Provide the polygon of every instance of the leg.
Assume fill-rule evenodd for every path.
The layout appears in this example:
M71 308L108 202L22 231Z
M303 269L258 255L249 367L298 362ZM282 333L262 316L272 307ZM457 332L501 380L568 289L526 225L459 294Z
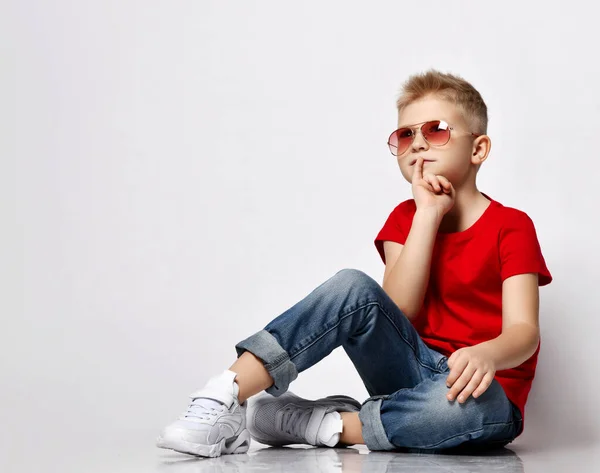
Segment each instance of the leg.
M229 369L237 374L235 380L239 387L238 399L241 405L250 397L268 388L273 384L273 380L267 371L262 361L249 351L243 353Z
M375 280L359 270L345 269L337 273L315 289L306 297L269 323L265 328L236 345L241 366L232 366L232 371L241 373L240 391L244 393L244 399L264 389L275 397L287 392L290 383L304 370L315 364L341 345L350 357L371 396L387 395L400 389L413 387L434 374L441 372L440 364L448 358L426 346L410 322ZM363 438L371 439L383 434L373 431L376 426L374 422L366 424L366 432L359 431L361 424L354 415L342 413L346 434L342 433L342 441L350 444L366 442ZM241 361L248 351L253 353L252 372L260 374L263 383L243 381L254 377L248 372L235 371L246 363ZM377 447L376 443L366 440L371 447ZM258 364L258 360L263 364L264 372Z
M366 401L359 415L369 434L366 438L366 443L370 450L389 450L402 449L417 453L428 453L449 452L453 450L484 449L494 446L504 446L515 438L520 428L520 414L508 399L499 383L495 379L486 392L477 399L471 397L463 404L447 400L446 379L450 371L444 361L444 371L426 379L413 388L405 388L391 394Z
M320 285L303 299L273 320L262 330L235 345L239 357L248 350L262 361L273 382L265 391L275 396L283 394L299 373L320 361L338 347L342 345L357 369L370 395L388 394L405 387L413 387L433 372L439 372L439 364L446 358L425 345L410 322L376 281L361 271L353 269L343 269ZM266 377L262 384L256 383L251 387L243 380L250 378L249 374L241 372L240 387L249 397L267 384Z
M360 420L358 412L342 412L341 415L343 423L343 428L339 442L346 445L365 444L362 434L362 424Z

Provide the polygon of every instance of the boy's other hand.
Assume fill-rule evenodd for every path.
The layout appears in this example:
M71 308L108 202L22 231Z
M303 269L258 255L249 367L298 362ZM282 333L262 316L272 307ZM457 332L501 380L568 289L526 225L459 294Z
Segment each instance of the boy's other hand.
M424 159L420 156L414 165L412 180L412 192L418 210L436 210L439 217L442 217L453 207L455 198L455 191L450 181L443 176L430 173L423 174L423 167Z
M458 396L459 403L464 403L472 393L474 398L478 397L486 391L493 381L496 371L495 363L482 347L475 346L458 349L449 357L447 362L448 366L451 370L446 382L447 386L451 388L447 395L448 400L452 401Z

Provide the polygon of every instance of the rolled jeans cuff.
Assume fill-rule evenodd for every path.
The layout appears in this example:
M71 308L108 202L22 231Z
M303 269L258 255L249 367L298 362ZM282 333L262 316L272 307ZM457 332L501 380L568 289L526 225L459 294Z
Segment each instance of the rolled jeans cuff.
M384 450L393 450L396 448L388 439L381 421L381 405L385 396L373 396L364 402L359 413L359 418L363 426L362 431L362 435L366 445L371 451Z
M298 372L295 364L291 361L289 356L272 334L263 329L235 345L235 347L238 357L245 351L249 351L262 360L267 371L274 380L274 384L267 388L266 392L276 397L281 395L287 391L291 382L295 380L298 376Z

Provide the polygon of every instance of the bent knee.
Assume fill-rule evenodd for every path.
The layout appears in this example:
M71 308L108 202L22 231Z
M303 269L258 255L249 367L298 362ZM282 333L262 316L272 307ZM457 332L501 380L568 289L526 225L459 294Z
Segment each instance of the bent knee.
M393 444L400 447L432 449L451 448L468 441L479 441L496 436L505 431L510 423L510 414L499 383L494 384L479 398L470 397L463 403L448 400L446 396L449 390L445 383L446 373L424 381L412 394L410 390L399 393L391 398L394 402L387 412L387 419L390 430L388 433Z
M335 280L342 285L350 287L354 286L363 287L374 287L381 288L379 284L370 276L361 270L353 268L345 268L335 273Z

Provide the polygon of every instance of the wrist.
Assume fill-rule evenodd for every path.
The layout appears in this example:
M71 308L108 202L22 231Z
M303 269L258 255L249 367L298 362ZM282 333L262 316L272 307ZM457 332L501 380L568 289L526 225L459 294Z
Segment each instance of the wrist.
M433 225L439 226L443 218L443 215L440 215L437 209L432 207L433 208L425 208L421 209L417 208L416 213L415 211L414 219Z

